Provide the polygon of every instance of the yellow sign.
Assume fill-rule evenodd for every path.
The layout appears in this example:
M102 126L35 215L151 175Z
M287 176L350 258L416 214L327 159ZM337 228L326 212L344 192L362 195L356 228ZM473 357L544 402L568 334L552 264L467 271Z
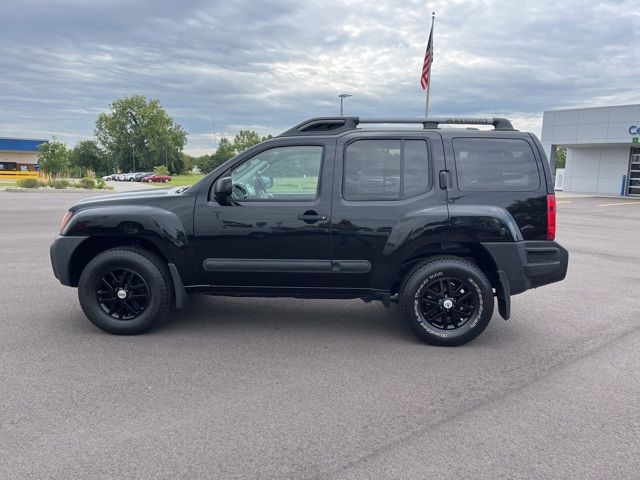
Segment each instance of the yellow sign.
M30 178L39 179L40 177L39 172L33 171L4 171L0 170L0 180L18 180Z

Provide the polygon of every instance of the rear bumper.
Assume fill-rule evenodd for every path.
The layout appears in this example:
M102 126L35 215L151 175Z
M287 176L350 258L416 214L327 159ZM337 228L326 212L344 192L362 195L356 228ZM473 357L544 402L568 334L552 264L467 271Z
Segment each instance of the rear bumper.
M81 236L58 236L50 248L50 255L53 271L55 276L63 285L70 286L74 286L72 283L70 267L72 256L80 244L89 237Z
M488 242L482 244L492 256L499 271L503 272L508 281L511 295L521 293L529 289L560 281L565 278L568 266L568 251L554 241L521 241L519 242Z

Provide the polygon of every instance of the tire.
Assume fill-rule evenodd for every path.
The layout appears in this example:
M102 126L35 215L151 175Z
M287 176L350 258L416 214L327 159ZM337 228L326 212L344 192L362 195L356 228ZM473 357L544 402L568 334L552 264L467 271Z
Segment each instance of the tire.
M400 289L399 299L403 319L413 334L428 344L442 346L458 346L469 342L481 334L491 319L494 307L494 296L492 286L484 273L475 264L456 257L435 259L419 265L407 274Z
M166 264L155 255L144 249L132 247L118 247L101 253L92 259L85 267L80 277L78 287L78 296L82 310L93 324L104 331L114 334L131 335L143 333L159 325L166 317L171 310L172 302L171 278ZM119 295L124 291L124 298Z

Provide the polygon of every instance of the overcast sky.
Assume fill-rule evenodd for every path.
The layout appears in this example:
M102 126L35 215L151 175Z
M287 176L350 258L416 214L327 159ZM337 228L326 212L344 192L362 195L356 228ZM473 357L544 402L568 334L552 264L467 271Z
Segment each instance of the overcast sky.
M368 116L418 116L424 112L424 94L418 83L432 9L436 11L435 56L432 73L431 115L505 115L515 120L516 128L540 132L542 111L564 107L640 103L640 5L637 1L445 0L440 1L368 0L159 1L152 0L3 0L0 34L0 136L42 138L55 135L72 146L77 140L91 137L96 117L113 99L137 93L158 100L189 133L188 153L198 154L212 151L212 115L219 137L247 127L264 134L276 134L307 117L338 114L338 93L354 94L345 104L345 114Z

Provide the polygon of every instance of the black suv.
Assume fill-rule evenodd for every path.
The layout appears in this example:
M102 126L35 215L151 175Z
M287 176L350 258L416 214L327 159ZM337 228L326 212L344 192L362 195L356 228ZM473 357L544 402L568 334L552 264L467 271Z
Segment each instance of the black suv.
M422 118L416 119L339 117L311 119L234 157L191 187L109 195L82 200L68 211L50 251L54 273L63 285L76 286L84 313L97 327L115 334L139 334L157 325L175 308L184 306L188 293L241 296L321 298L354 298L400 304L401 314L411 331L429 344L460 345L478 336L491 320L495 296L501 317L510 317L510 296L565 278L569 253L554 241L556 208L551 172L539 140L532 134L515 131L508 120L500 118ZM439 128L444 124L493 125L493 130ZM363 124L405 124L404 128L358 128Z

